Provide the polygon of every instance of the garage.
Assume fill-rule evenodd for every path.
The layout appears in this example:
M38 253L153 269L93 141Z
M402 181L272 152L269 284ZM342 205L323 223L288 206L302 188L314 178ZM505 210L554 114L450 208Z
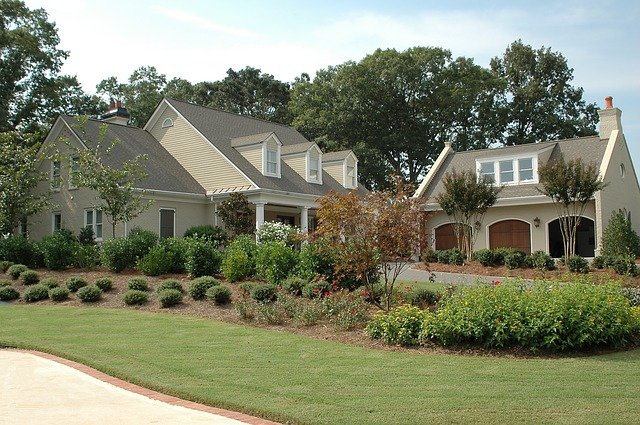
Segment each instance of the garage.
M458 246L456 237L454 232L453 223L448 223L435 228L435 250L441 250L450 249Z
M511 219L497 222L489 226L489 235L490 247L491 249L503 247L512 248L522 251L528 254L531 254L531 241L530 224L520 220Z

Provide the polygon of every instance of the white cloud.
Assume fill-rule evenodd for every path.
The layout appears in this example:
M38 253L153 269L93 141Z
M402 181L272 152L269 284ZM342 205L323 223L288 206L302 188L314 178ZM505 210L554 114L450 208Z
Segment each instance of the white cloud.
M210 31L236 37L252 38L256 38L257 34L241 28L236 28L218 24L199 16L189 13L184 10L175 8L170 8L159 6L154 6L153 8L156 13L185 24Z

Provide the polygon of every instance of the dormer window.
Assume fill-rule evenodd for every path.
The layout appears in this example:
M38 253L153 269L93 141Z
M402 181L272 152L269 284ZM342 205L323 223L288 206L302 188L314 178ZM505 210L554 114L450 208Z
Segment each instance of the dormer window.
M79 157L75 156L70 158L69 183L69 189L77 189L78 178L80 169Z
M476 164L479 179L487 179L491 182L500 185L512 185L534 183L538 183L537 168L537 157L519 157L517 158L505 158L478 160Z
M58 160L51 162L50 184L51 190L59 190L61 186L61 162Z
M347 185L352 188L354 188L357 186L356 167L354 166L347 165L347 174L346 172L347 178Z
M319 159L315 158L316 159L312 158L309 162L309 177L311 181L318 181L319 179Z
M171 127L174 125L173 120L170 118L165 118L162 123L162 128L166 128Z
M268 148L267 147L266 154L266 173L269 174L274 174L274 176L277 172L277 150L272 150Z

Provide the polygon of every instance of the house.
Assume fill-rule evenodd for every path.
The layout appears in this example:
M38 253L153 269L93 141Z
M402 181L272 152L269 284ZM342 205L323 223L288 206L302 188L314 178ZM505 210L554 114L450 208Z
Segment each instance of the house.
M557 212L550 198L542 194L538 176L538 167L563 156L566 161L580 158L586 163L594 162L608 186L597 193L588 204L577 231L576 244L576 253L584 257L598 255L603 233L613 212L623 208L630 212L635 230L640 234L640 189L621 124L621 110L613 106L612 98L607 96L605 109L598 111L600 119L598 135L578 138L543 142L499 148L460 152L454 152L450 144L446 145L413 196L422 200L424 209L430 212L425 226L431 249L445 249L457 246L451 218L442 211L435 198L443 189L443 177L448 171L476 170L478 177L487 176L502 187L496 203L487 212L482 223L476 223L473 231L478 232L474 249L505 247L512 247L528 253L539 250L545 251L554 257L563 257L564 249Z
M102 130L108 141L119 140L106 161L108 166L117 166L139 155L146 155L148 177L138 185L145 198L154 201L152 206L131 222L116 226L116 236L126 235L128 230L137 226L158 232L161 237L180 236L193 225L223 225L217 214L218 206L234 192L244 193L253 207L257 228L267 221L279 221L300 227L305 232L314 227L319 198L330 191L367 193L357 179L357 159L352 151L323 153L318 145L306 139L292 127L166 98L160 102L144 128L128 126L129 114L120 102L112 102L109 111L99 119L90 119L82 124L77 117L59 116L45 139L42 149L56 149L59 153L57 160L44 160L41 170L51 177L38 189L45 190L51 187L53 209L28 218L29 237L39 239L62 227L77 232L83 227L91 225L99 241L111 237L111 223L99 208L100 202L95 192L74 186L73 173L78 172L78 165L69 146L84 148L94 146Z

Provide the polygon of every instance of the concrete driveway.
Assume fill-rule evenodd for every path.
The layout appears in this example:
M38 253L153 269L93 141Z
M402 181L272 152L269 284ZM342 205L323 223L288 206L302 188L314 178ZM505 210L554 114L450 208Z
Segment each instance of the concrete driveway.
M185 401L148 390L105 375L88 367L43 353L28 352L17 350L0 349L0 424L69 424L203 424L226 425L256 424L265 425L275 423L250 416Z

